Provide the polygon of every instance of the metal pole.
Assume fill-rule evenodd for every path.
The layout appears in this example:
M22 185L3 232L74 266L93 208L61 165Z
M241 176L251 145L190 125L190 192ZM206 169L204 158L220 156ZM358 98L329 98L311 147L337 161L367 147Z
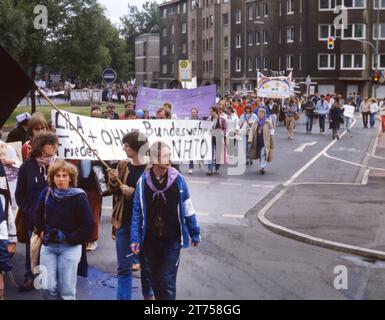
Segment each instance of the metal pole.
M378 0L377 13L377 32L375 56L375 66L376 70L378 69L379 65L378 66L379 60L379 46L380 28L380 22L379 24L380 18L380 1ZM378 84L375 84L374 97L377 98L377 94Z
M221 29L220 35L221 39L220 40L220 69L221 77L220 75L221 86L220 88L221 96L224 97L224 90L225 92L224 83L225 79L224 74L224 31L223 12L223 4L222 2L218 5L220 5L220 31Z

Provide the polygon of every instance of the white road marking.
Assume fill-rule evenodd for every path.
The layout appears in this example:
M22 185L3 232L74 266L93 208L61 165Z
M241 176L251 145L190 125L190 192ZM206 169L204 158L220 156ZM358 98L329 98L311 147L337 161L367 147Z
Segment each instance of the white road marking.
M252 185L252 187L257 188L262 188L260 187L265 188L275 188L275 186L267 185Z
M231 186L242 186L242 184L238 183L220 183L220 185Z
M371 169L369 168L370 169L366 169L364 174L363 176L362 185L366 185L368 184L369 176Z
M293 151L296 152L305 152L303 151L307 148L305 147L310 147L315 145L319 143L316 141L314 142L300 144L302 145Z
M325 151L323 155L328 158L334 160L346 163L352 165L364 168L371 169L369 170L385 171L385 169L383 168L379 168L367 166L359 163L357 163L350 161L346 160L331 156Z
M239 215L227 214L223 214L223 217L227 218L231 218L242 219L244 218L244 215Z
M204 181L189 180L188 181L187 179L188 183L195 184L203 184L207 185L211 183L210 182Z

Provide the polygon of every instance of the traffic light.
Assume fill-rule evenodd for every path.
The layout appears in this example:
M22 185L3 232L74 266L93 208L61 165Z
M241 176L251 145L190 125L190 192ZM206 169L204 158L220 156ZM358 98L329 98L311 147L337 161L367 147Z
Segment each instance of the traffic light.
M334 48L334 37L330 37L328 38L328 42L327 46L329 50L333 50Z
M375 71L374 72L373 77L373 81L374 83L378 83L379 79L379 74L377 70Z

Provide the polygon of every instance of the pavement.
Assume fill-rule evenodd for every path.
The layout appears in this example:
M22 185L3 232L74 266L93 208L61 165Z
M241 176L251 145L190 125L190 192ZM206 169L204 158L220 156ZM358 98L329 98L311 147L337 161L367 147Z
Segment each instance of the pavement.
M337 156L330 156L328 150L323 153L321 161L329 161L326 165L334 179L329 174L328 179L314 179L302 181L290 180L278 189L256 209L258 221L271 231L290 238L311 244L368 258L373 261L377 259L385 261L385 133L380 132L374 138L367 152L362 154L362 161L349 161L342 158L347 156L346 147L344 155ZM354 177L344 173L344 177L338 177L340 171L337 165L352 166L360 168L360 173ZM349 136L345 133L344 140ZM332 161L338 160L338 165Z

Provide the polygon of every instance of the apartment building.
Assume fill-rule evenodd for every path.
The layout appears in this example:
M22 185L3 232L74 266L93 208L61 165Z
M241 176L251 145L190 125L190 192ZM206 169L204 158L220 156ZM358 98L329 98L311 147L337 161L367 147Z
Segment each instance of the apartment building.
M135 64L136 84L140 86L155 88L157 88L159 84L159 73L160 69L159 52L160 34L144 34L139 36L135 40Z

